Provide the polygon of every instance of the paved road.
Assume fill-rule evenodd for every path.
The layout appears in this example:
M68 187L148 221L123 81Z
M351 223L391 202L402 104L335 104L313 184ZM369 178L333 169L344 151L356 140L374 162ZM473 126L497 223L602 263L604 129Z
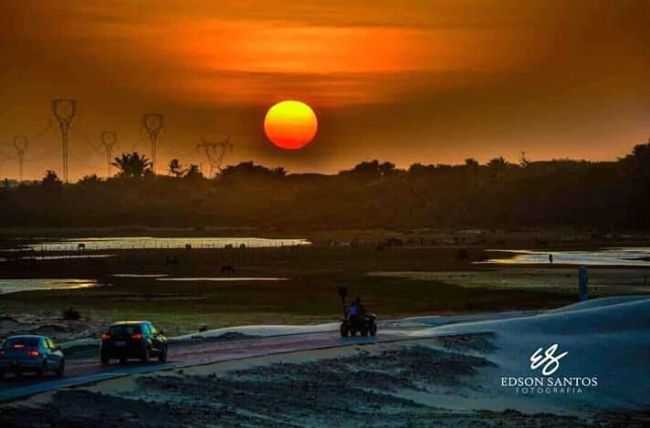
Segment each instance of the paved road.
M417 338L405 336L403 333L413 329L437 327L452 323L529 316L535 312L518 311L511 312L443 317L419 317L380 323L380 335L376 338L340 338L338 331L320 331L230 340L211 340L180 342L171 342L169 346L169 358L167 364L131 362L123 366L116 363L108 367L101 366L99 358L66 360L66 376L60 379L53 376L38 378L26 375L21 378L8 378L0 382L0 402L11 401L37 394L70 386L76 386L140 373L144 373L247 358L302 351L386 342L423 339L422 335Z
M102 366L97 359L66 360L66 375L62 378L57 378L52 375L39 378L27 375L20 378L8 377L0 383L0 402L12 401L29 396L70 386L77 386L134 374L220 362L282 353L377 343L399 340L403 340L403 336L383 334L376 338L341 338L334 332L310 333L258 338L252 338L224 341L205 341L189 343L172 343L169 347L168 363L150 363L130 362L125 365L114 364L107 367Z

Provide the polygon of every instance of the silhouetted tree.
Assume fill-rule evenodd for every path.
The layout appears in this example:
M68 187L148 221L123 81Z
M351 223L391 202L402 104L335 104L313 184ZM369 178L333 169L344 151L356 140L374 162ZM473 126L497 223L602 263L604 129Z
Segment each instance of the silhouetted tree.
M494 158L490 160L487 164L487 167L493 170L498 171L504 171L510 165L504 158L500 156L501 157Z
M277 167L272 170L272 175L273 175L277 177L282 177L286 176L287 172L284 167Z
M47 170L44 177L41 181L41 185L44 189L49 190L53 190L62 188L62 181L58 177L55 171L51 170Z
M484 165L470 159L461 165L414 164L406 171L398 169L391 163L375 161L363 162L337 175L311 174L289 174L282 168L271 168L251 162L225 167L218 180L201 179L197 165L192 165L179 181L166 178L152 180L103 180L89 175L75 184L63 185L54 172L50 172L39 182L11 183L0 190L0 223L9 226L111 226L129 224L160 226L252 226L289 229L332 228L379 228L388 226L396 228L529 228L562 226L594 230L633 229L650 230L650 143L636 146L629 155L614 162L595 162L570 160L528 161L525 168L499 157ZM138 153L123 155L115 160L122 177L139 177L148 174L150 162ZM60 189L60 192L47 192L43 189Z
M391 175L396 172L396 168L394 163L389 162L384 162L380 164L378 168L380 176L381 176L385 177Z
M394 164L390 162L386 162L380 163L377 159L372 161L365 161L358 164L351 170L342 172L342 174L360 178L369 179L385 177L389 176L395 173L396 169Z
M261 165L257 165L251 161L243 162L233 166L228 166L222 170L220 175L224 178L228 179L237 178L259 178L280 177L286 175L286 171L282 168L270 169Z
M650 138L647 144L637 145L634 147L632 153L619 161L625 180L625 187L621 190L626 194L627 204L622 208L628 215L629 222L633 224L635 228L646 228L650 227Z
M169 169L169 173L177 178L182 177L187 172L182 166L182 165L178 159L172 159L169 164L168 169Z
M478 161L473 158L468 158L463 162L465 162L465 166L468 168L474 169L478 169L480 165Z
M141 155L136 152L131 153L123 153L120 157L116 157L112 163L112 165L119 169L118 176L129 178L137 178L152 174L151 168L152 164L150 160L145 157L145 155Z
M191 180L200 179L204 178L204 177L200 170L198 165L192 164L190 164L190 165L184 173L184 174L183 178L186 179Z
M643 182L650 185L650 138L648 144L637 145L634 147L632 153L622 159L622 163L627 172Z
M486 166L490 172L491 178L497 181L501 181L505 175L507 170L515 166L514 164L510 163L501 156L500 157L494 158L489 161Z
M103 180L95 174L91 174L93 175L88 175L84 176L80 181L79 179L79 184L85 186L96 186L102 183Z

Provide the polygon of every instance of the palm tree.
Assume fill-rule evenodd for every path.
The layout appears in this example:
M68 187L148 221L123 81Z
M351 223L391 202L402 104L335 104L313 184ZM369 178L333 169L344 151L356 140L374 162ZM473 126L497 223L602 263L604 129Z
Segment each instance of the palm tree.
M186 169L184 169L182 165L178 159L172 159L169 164L168 168L171 175L173 175L177 178L181 177L187 172Z
M152 163L145 155L141 155L136 152L131 153L123 153L120 157L116 157L112 163L119 171L118 176L130 178L137 178L152 174Z

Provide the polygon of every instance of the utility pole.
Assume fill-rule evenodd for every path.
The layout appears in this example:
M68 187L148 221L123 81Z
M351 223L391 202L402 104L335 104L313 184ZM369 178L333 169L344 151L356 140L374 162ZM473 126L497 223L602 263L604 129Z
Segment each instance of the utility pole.
M143 116L143 126L149 137L151 144L151 153L152 171L156 173L157 157L157 148L160 134L164 126L164 115L157 113L148 113Z
M24 173L23 175L24 169L24 162L25 154L28 148L29 144L28 138L25 136L14 136L14 147L16 151L19 169L19 182L23 182Z
M104 149L106 158L107 168L106 173L106 177L110 178L111 174L113 154L113 148L117 142L117 133L114 131L103 131L100 136L102 145Z
M76 114L77 102L75 99L54 99L52 102L52 110L55 117L59 124L62 142L62 157L63 177L66 184L69 180L69 132L72 121Z
M3 169L4 165L7 160L9 160L13 159L4 152L0 152L0 170L2 169ZM1 172L1 170L0 173L0 177L2 177Z

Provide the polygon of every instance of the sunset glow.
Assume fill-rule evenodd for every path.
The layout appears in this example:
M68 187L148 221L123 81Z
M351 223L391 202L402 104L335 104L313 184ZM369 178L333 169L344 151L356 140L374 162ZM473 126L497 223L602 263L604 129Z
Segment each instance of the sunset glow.
M278 103L272 106L267 113L264 122L264 129L267 137L273 144L282 149L295 150L301 149L312 141L316 134L318 126L318 122L314 111L306 104L302 102L293 100L286 100Z
M25 0L0 3L0 18L6 22L0 40L8 65L0 76L6 108L0 114L0 125L5 143L18 134L32 137L23 177L40 180L45 169L56 169L62 155L57 128L47 126L52 118L48 105L53 97L78 99L80 116L75 119L70 130L71 176L78 179L104 169L104 155L86 140L108 128L119 133L119 151L134 150L151 155L138 125L144 112L160 112L167 119L158 159L160 166L178 157L196 165L207 162L195 148L200 136L230 136L237 149L226 156L226 164L249 160L282 166L293 172L335 172L370 158L388 159L403 168L415 163L461 163L470 156L484 163L497 156L517 161L524 150L530 159L581 158L606 161L626 155L633 144L648 138L649 54L648 2L563 2L563 7L551 7L543 0L415 0L408 2L319 0L305 2L209 0L127 1L68 0L61 2ZM275 101L302 100L316 110L318 139L307 146L309 150L274 150L261 130L265 113ZM17 162L6 161L0 171L14 177L20 176ZM303 142L278 142L280 137L265 129L276 146L302 146ZM4 151L0 148L0 162L14 153L12 144Z

